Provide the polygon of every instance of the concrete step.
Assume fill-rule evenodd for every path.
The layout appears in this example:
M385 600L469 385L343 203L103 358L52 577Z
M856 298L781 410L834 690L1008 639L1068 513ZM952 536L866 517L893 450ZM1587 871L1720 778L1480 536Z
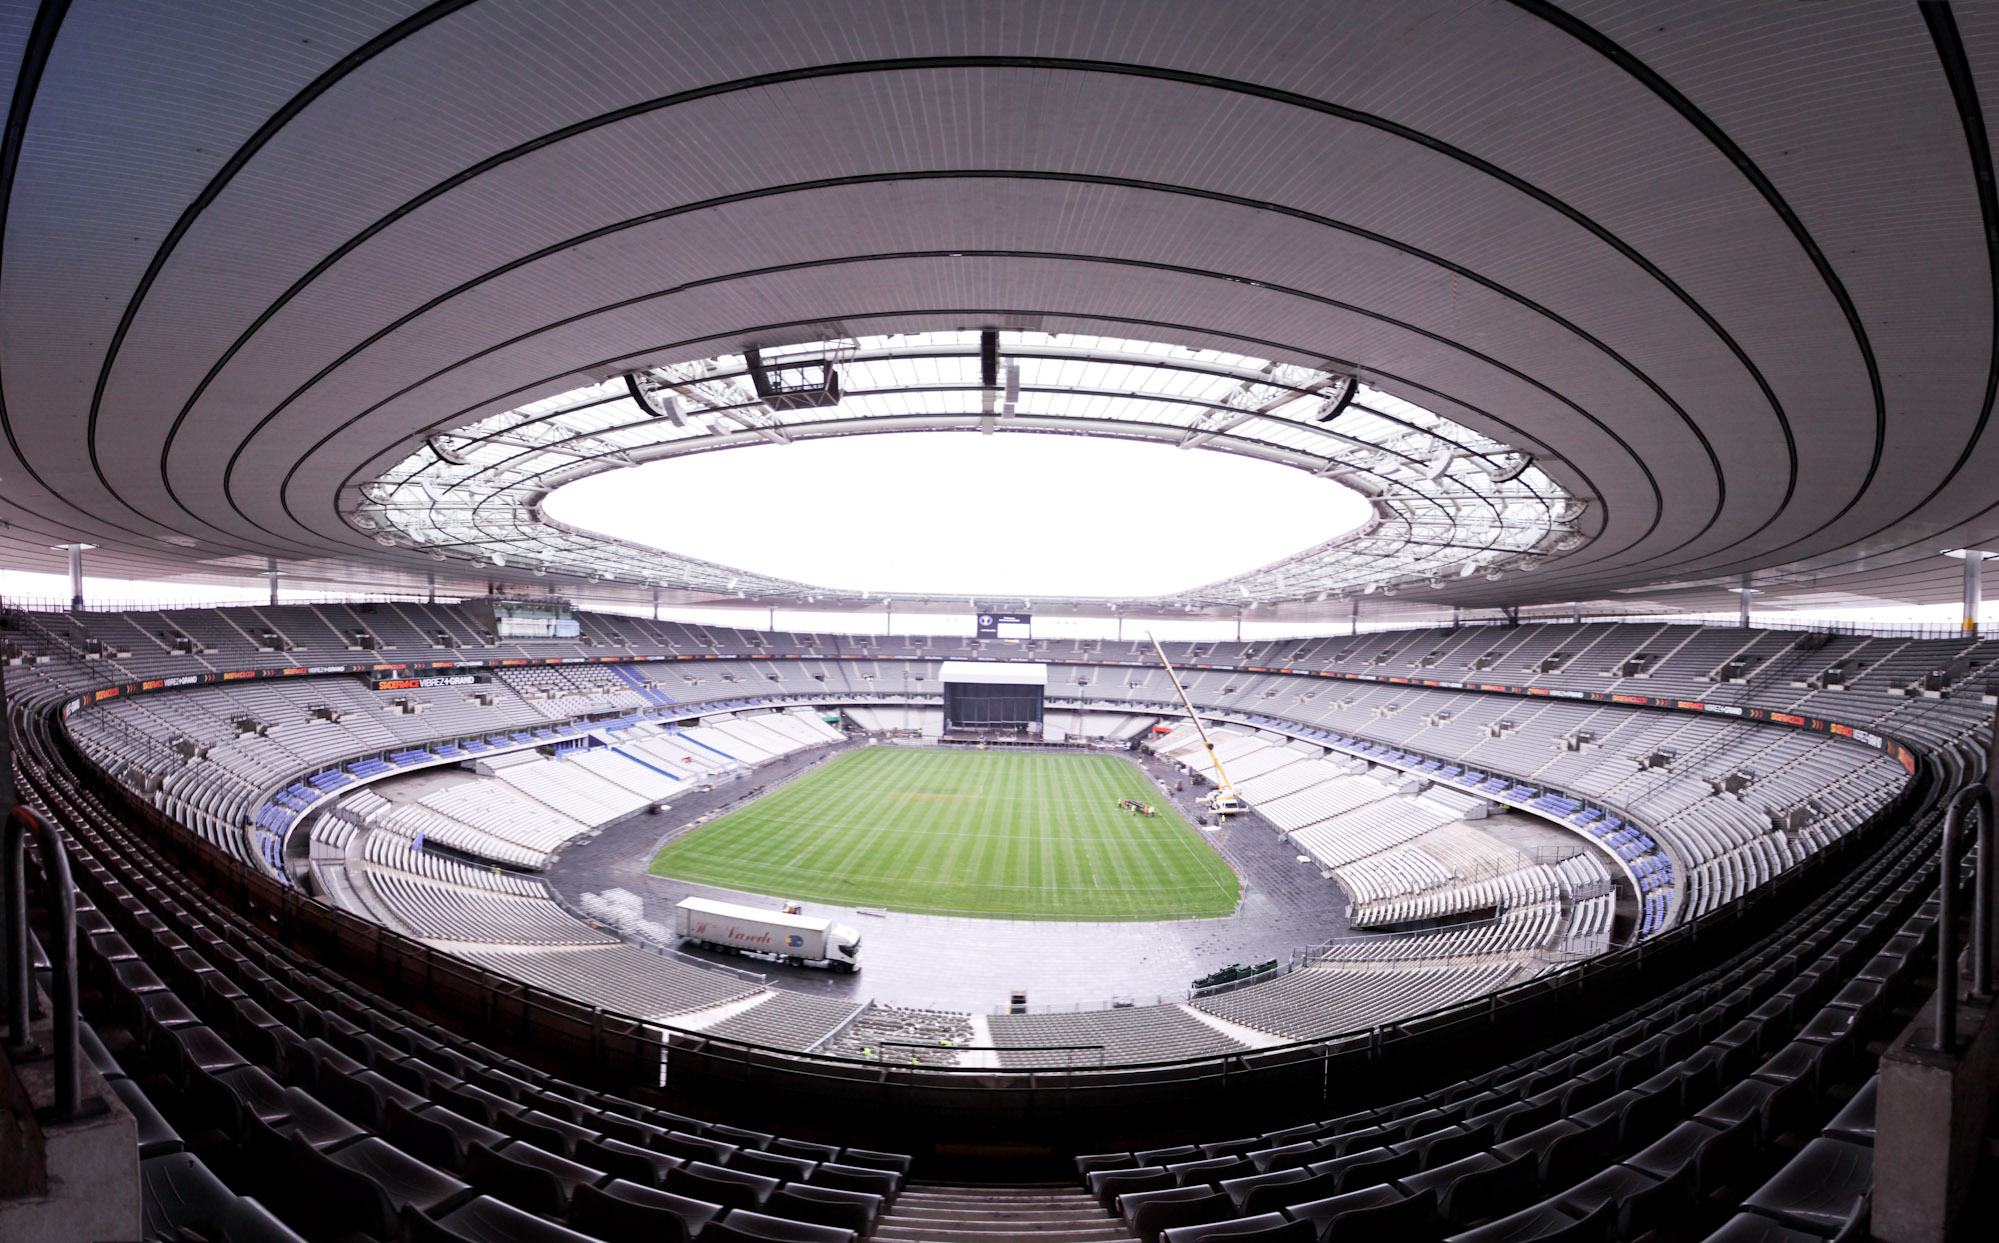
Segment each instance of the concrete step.
M893 1207L895 1212L931 1216L972 1216L995 1213L1022 1213L1044 1216L1066 1216L1070 1215L1101 1216L1104 1210L1094 1202L1066 1203L1039 1203L1010 1201L974 1200L911 1202L905 1197L896 1201Z
M888 1243L1132 1243L1132 1235L1122 1222L1106 1212L1096 1201L1070 1183L987 1185L910 1183L878 1224L872 1238Z
M1085 1214L1053 1214L1018 1210L996 1211L969 1211L961 1213L906 1213L899 1208L883 1217L898 1224L946 1229L959 1229L991 1223L1004 1224L1010 1228L1029 1229L1089 1228L1106 1220L1105 1214L1100 1210Z
M1104 1221L1098 1226L1086 1228L1065 1225L1048 1228L1025 1227L1016 1229L1004 1228L1007 1223L995 1223L984 1229L941 1229L924 1225L901 1225L885 1217L874 1231L873 1238L931 1243L1009 1243L1014 1240L1031 1239L1047 1243L1121 1243L1133 1237L1121 1222Z
M996 1208L1046 1209L1052 1211L1101 1211L1096 1201L1088 1196L1061 1199L1049 1198L1008 1198L965 1196L950 1197L920 1196L905 1193L895 1199L896 1209L939 1209L973 1211Z

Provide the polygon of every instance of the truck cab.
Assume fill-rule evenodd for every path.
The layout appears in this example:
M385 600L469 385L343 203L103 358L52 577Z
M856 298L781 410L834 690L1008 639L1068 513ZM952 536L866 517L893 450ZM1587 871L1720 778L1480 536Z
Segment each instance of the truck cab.
M827 928L827 961L832 970L850 974L858 971L861 946L861 934L851 926L836 923Z

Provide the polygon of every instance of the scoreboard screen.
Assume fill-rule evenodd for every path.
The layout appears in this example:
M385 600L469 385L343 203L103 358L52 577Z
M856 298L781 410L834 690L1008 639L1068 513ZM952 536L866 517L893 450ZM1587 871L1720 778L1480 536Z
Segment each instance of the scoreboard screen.
M977 616L977 628L976 637L983 639L1024 640L1030 637L1032 614L982 613Z

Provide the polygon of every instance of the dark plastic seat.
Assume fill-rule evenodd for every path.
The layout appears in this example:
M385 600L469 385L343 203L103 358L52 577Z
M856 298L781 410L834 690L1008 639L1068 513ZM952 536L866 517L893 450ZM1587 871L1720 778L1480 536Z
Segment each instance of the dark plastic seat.
M848 1243L856 1243L855 1232L835 1227L786 1220L743 1209L735 1209L719 1222L709 1225L701 1234L702 1243Z
M1260 1173L1278 1172L1287 1169L1302 1168L1329 1155L1337 1155L1338 1147L1333 1139L1320 1140L1299 1140L1246 1154L1254 1169Z
M1695 1118L1724 1130L1732 1130L1743 1123L1754 1123L1751 1138L1766 1143L1793 1124L1815 1091L1811 1081L1802 1078L1776 1083L1761 1078L1749 1078L1738 1083L1712 1102L1695 1113Z
M397 1100L385 1104L381 1128L384 1136L410 1154L441 1168L459 1172L464 1170L471 1145L479 1142L493 1147L507 1141L503 1133L462 1116L439 1104L416 1109Z
M1778 1049L1753 1072L1755 1078L1780 1085L1802 1080L1816 1089L1820 1079L1820 1066L1827 1053L1827 1044L1795 1040Z
M622 1180L613 1180L601 1188L589 1186L578 1187L571 1200L566 1221L581 1232L604 1240L643 1239L658 1243L684 1243L698 1230L723 1211L720 1206L705 1204Z
M80 1048L85 1057L104 1079L126 1077L123 1069L88 1022L81 1022L78 1027Z
M481 1191L530 1211L558 1217L566 1211L570 1196L578 1186L599 1184L607 1180L605 1174L517 1139L499 1148L476 1142L467 1152L466 1179Z
M815 1162L838 1161L840 1157L839 1146L777 1136L768 1147L769 1151L786 1155L801 1156ZM1077 1157L1078 1171L1083 1172L1082 1162L1087 1158Z
M843 1149L839 1160L840 1164L885 1170L906 1176L912 1167L912 1158L906 1154L849 1147Z
M315 1211L380 1238L394 1238L402 1209L409 1206L433 1218L474 1197L473 1188L403 1153L379 1138L367 1136L337 1149L322 1151L293 1135L287 1142L302 1201L314 1205Z
M141 1160L139 1171L144 1238L179 1238L181 1231L234 1243L302 1243L297 1235L254 1202L237 1197L194 1154L182 1152Z
M1834 1117L1825 1127L1823 1133L1829 1137L1872 1146L1874 1142L1876 1100L1879 1078L1870 1078L1862 1088Z
M695 1199L711 1202L732 1209L759 1209L779 1184L779 1180L765 1175L733 1170L699 1161L694 1161L668 1173L664 1190Z
M267 1127L274 1127L290 1117L291 1108L285 1094L286 1089L259 1066L245 1065L214 1073L197 1069L190 1073L190 1099L200 1113L222 1125L229 1134L241 1136L245 1133L248 1116L255 1116Z
M1398 1180L1400 1188L1411 1195L1433 1190L1437 1195L1437 1214L1447 1223L1465 1225L1506 1211L1521 1201L1532 1197L1537 1160L1531 1152L1507 1160L1490 1153L1481 1153Z
M694 1162L721 1165L727 1164L738 1151L738 1146L724 1141L674 1131L661 1136L650 1145L660 1151Z
M1204 1200L1216 1192L1211 1189L1201 1185L1189 1186L1172 1186L1120 1194L1114 1206L1114 1212L1128 1225L1133 1225L1137 1215L1145 1205L1155 1203L1171 1203L1195 1200Z
M1769 1216L1789 1226L1823 1235L1835 1234L1853 1215L1872 1186L1873 1150L1870 1146L1822 1137L1812 1140L1762 1186L1744 1200L1743 1207Z
M803 1181L810 1176L819 1163L806 1158L753 1149L742 1149L729 1161L729 1168L764 1174L786 1181Z
M333 1150L363 1136L365 1131L328 1109L308 1093L296 1087L287 1087L284 1094L288 1114L283 1123L272 1128L317 1150Z
M169 1076L176 1085L184 1087L189 1083L191 1074L198 1070L211 1076L250 1063L235 1048L209 1027L196 1025L162 1030L151 1046L155 1061L167 1065Z
M1280 1197L1285 1195L1285 1188L1310 1181L1314 1176L1308 1169L1299 1168L1251 1175L1224 1180L1218 1184L1220 1190L1229 1195L1242 1215L1252 1215L1246 1207L1251 1197L1261 1189L1268 1189L1267 1196ZM1280 1200L1269 1207L1281 1207L1284 1201ZM1309 1195L1304 1198L1317 1198Z
M644 1147L655 1147L658 1140L669 1133L667 1129L633 1118L626 1117L613 1113L601 1112L595 1116L595 1125L600 1126L605 1137Z
M496 1118L496 1129L547 1150L573 1157L578 1143L598 1138L602 1133L595 1129L574 1123L540 1110L527 1110L520 1113Z
M1114 1209L1119 1196L1127 1193L1172 1188L1178 1185L1173 1178L1163 1167L1149 1166L1092 1171L1085 1179L1089 1192L1108 1210Z
M409 1110L418 1110L430 1105L428 1099L392 1081L372 1069L345 1075L323 1065L321 1077L321 1095L352 1119L365 1125L379 1129L385 1109L392 1103ZM344 1108L334 1098L345 1102Z
M1616 1150L1619 1130L1619 1119L1607 1118L1558 1136L1540 1155L1537 1179L1543 1190L1558 1190L1572 1185L1602 1165L1605 1153Z
M882 1195L886 1200L892 1200L901 1190L903 1175L885 1168L863 1167L830 1162L820 1164L812 1172L808 1180L812 1185L859 1191Z
M1580 1216L1571 1213L1557 1203L1549 1202L1535 1205L1468 1231L1449 1236L1446 1243L1607 1243L1614 1223L1615 1206L1607 1202Z
M1181 1188L1204 1193L1193 1197L1151 1199L1124 1214L1133 1231L1143 1243L1157 1243L1162 1232L1173 1228L1221 1221L1235 1217L1233 1202L1225 1194L1198 1185Z
M479 1196L435 1219L413 1208L403 1210L404 1238L408 1243L578 1243L600 1243L597 1239L535 1216L489 1196Z
M1821 1236L1785 1226L1760 1214L1745 1212L1738 1214L1709 1236L1704 1243L1824 1243Z
M871 1193L819 1187L803 1184L789 1184L776 1191L765 1204L764 1212L772 1216L848 1229L863 1237L871 1233L883 1209L883 1198Z
M1291 1207L1284 1212L1289 1219L1311 1224L1320 1238L1345 1243L1402 1243L1406 1240L1429 1236L1436 1217L1436 1196L1430 1191L1409 1197L1391 1186L1384 1185Z
M491 1127L499 1117L522 1112L522 1106L469 1081L443 1091L440 1103L445 1104L456 1112Z
M1492 1146L1497 1127L1490 1122L1454 1128L1409 1141L1421 1155L1421 1164L1426 1168L1449 1163Z
M603 1171L613 1177L651 1188L662 1187L669 1171L685 1163L682 1159L609 1137L579 1144L573 1155L580 1163Z
M184 1151L185 1145L181 1137L152 1103L137 1083L123 1077L109 1082L110 1087L134 1118L136 1123L140 1160L144 1160L175 1154Z
M1165 1166L1177 1163L1201 1159L1202 1155L1198 1147L1190 1144L1186 1144L1139 1151L1134 1151L1133 1156L1138 1165L1145 1166Z
M1162 1237L1163 1243L1206 1243L1211 1240L1226 1240L1230 1243L1315 1243L1317 1234L1308 1222L1288 1220L1276 1212L1217 1222L1185 1226L1167 1231Z
M1214 1186L1222 1180L1256 1172L1253 1164L1245 1158L1236 1156L1219 1156L1168 1165L1167 1170L1183 1185Z
M1557 1197L1563 1208L1579 1218L1607 1204L1615 1210L1618 1237L1631 1239L1647 1232L1686 1203L1694 1180L1694 1166L1690 1164L1668 1179L1662 1180L1623 1164L1609 1166Z

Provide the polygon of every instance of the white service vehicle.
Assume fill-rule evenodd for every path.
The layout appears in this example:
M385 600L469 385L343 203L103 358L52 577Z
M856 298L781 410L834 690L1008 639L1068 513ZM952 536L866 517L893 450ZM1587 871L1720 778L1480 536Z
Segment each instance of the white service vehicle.
M862 935L853 927L824 919L748 907L690 896L676 906L675 930L678 936L709 948L778 957L797 965L821 961L834 971L852 973L858 970Z

